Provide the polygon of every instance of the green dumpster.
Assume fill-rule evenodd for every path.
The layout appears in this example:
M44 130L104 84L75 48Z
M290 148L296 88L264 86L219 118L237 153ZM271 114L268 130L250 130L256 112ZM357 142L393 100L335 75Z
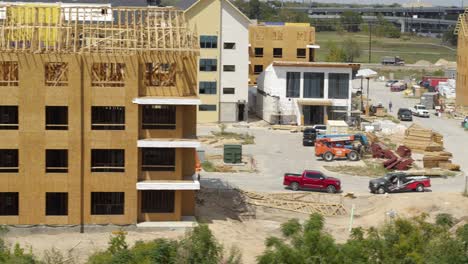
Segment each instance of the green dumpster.
M224 163L231 164L237 164L242 163L242 145L238 144L228 144L224 145Z

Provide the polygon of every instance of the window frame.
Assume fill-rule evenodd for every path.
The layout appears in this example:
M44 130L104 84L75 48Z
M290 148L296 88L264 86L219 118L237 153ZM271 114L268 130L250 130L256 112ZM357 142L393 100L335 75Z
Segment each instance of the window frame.
M263 57L264 55L264 51L263 47L258 47L254 48L254 56L257 57Z
M217 82L215 81L199 81L199 94L217 95ZM205 91L213 91L214 89L214 93L208 93ZM202 83L203 85L204 86L210 86L212 87L202 87ZM203 90L205 92L202 92L202 88Z
M349 84L350 74L348 73L329 73L328 76L328 98L333 99L349 99L350 86ZM342 94L339 85L340 87L340 82L346 83L347 88L346 93L345 95ZM332 77L330 77L335 75L336 76L346 76L345 78L341 78L335 79L332 82ZM331 86L335 84L338 86L334 87ZM336 84L335 82L336 79Z
M200 111L206 112L217 111L217 105L211 104L200 104L198 108L199 112ZM214 105L214 109L213 107Z
M218 40L218 36L214 35L200 35L200 48L205 49L217 49Z
M67 216L68 214L68 203L69 199L68 194L67 192L46 192L46 195L45 200L46 198L45 215L48 216ZM51 208L49 207L54 207L53 205L57 206L59 208ZM54 200L53 198L59 198L59 201ZM62 200L60 199L65 199L66 200Z
M0 149L0 173L18 173L19 171L19 150L17 149ZM6 155L10 157L6 157L3 155Z
M69 122L68 113L68 106L46 106L45 113L46 117L45 128L47 130L68 130L68 120ZM60 113L60 115L64 115L65 116L64 120L62 120L54 121L50 119L56 118L56 116L59 110L64 110L64 113ZM62 118L64 117L60 117L60 119Z
M125 149L91 149L91 172L125 172ZM106 158L100 158L104 161L96 160L98 154L103 155L107 151L106 155L113 154L109 156L104 160ZM121 157L118 156L121 155Z
M300 88L301 76L301 72L286 72L286 98L299 98L300 96ZM297 90L295 89L296 87L289 86L293 84L293 80L294 82L294 86L297 85ZM292 79L293 75L298 75L298 78L293 78ZM289 77L290 75L291 77L291 78Z
M19 121L18 106L10 105L1 105L0 108L0 130L18 130L19 128Z
M235 94L235 88L233 87L224 87L223 90L223 94L228 94L231 95ZM228 92L228 93L225 91L229 89L229 91L233 91L232 92Z
M125 192L91 192L91 197L90 201L91 207L91 215L125 215ZM105 210L101 211L96 208L98 205L105 206ZM105 199L111 202L114 198L118 201L112 201L115 203L103 203ZM95 203L99 201L101 203Z
M321 72L303 72L303 79L302 77L303 83L303 98L321 98L323 99L325 95L325 73ZM320 83L319 86L320 86L318 92L319 92L319 96L314 95L316 94L313 93L318 91L314 89L311 89L316 87L313 87L314 81L317 81L318 79ZM320 78L319 79L315 78L305 78L309 76L314 77L315 77L319 76Z
M46 161L45 172L48 173L67 173L68 171L68 149L46 149L45 152L46 157ZM53 155L63 156L61 157L64 160L60 160L56 163L62 163L63 161L63 164L58 164L61 166L54 166L50 160L54 158Z
M236 48L236 42L224 42L223 44L223 48L229 50L235 50Z
M19 214L19 192L0 192L0 216L18 216ZM7 201L7 199L11 199L11 201ZM7 197L11 195L13 197ZM11 205L9 207L9 204L13 204Z
M296 51L296 58L306 58L307 56L307 52L305 48L297 48ZM301 56L300 51L302 52L303 50L304 54L303 56L302 54Z
M207 58L200 58L199 61L199 71L202 72L213 72L217 71L217 59Z
M283 56L282 57L283 53L283 49L281 48L273 48L273 58L282 58ZM279 54L277 54L278 52L279 50Z
M176 168L176 148L141 148L141 171L169 171L174 172Z
M141 121L142 119L141 129L157 129L159 130L164 129L168 129L172 130L176 129L177 117L177 106L173 105L142 105L142 114Z
M236 70L236 69L235 65L223 65L223 72L235 72Z
M91 130L125 130L126 124L125 117L126 111L125 106L91 106ZM112 112L117 108L117 112ZM110 120L104 120L108 118Z
M142 190L141 193L141 213L175 213L175 190Z

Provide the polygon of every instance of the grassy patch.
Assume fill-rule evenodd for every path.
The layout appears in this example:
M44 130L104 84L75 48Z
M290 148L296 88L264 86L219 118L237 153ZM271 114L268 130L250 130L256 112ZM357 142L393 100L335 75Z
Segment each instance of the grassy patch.
M212 132L213 136L218 137L216 138L233 139L241 141L241 144L246 145L251 144L255 144L255 138L254 136L247 133L242 133L228 132L223 131L219 132Z
M453 47L448 47L441 44L441 39L412 36L406 35L399 39L372 36L371 63L380 63L383 56L399 56L404 59L407 64L412 64L420 60L426 60L435 63L438 59L443 58L449 61L456 61L456 49ZM338 34L335 32L316 32L316 39L321 48L317 50L317 61L324 61L329 51L327 43L331 41L341 45L344 40L351 38L361 44L362 53L354 62L368 63L369 50L368 52L369 35L363 32L351 33L346 32Z
M328 166L324 166L324 168L332 172L334 172L356 176L357 176L380 177L385 175L385 174L389 171L384 168L382 163L380 162L375 162L364 160L364 161L366 165L364 166L352 166L348 165Z
M394 123L399 124L400 122L400 120L392 115L387 115L383 118L386 120L389 120L393 122Z
M205 170L207 172L215 172L216 170L216 169L213 163L209 161L205 161L201 164L204 171Z

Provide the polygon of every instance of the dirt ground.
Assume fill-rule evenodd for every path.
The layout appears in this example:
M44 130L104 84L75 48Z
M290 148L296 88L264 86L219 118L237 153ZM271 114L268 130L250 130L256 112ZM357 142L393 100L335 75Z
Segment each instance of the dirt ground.
M226 249L235 246L241 250L244 263L255 263L255 258L265 250L264 241L269 236L280 236L280 224L292 218L297 218L302 221L307 219L307 215L288 211L254 206L245 203L244 198L239 193L217 191L204 193L198 199L197 215L200 222L208 224L219 241L223 243ZM355 198L343 198L344 204L348 211L348 215L342 216L326 217L326 230L334 236L337 241L345 241L349 234L350 210L354 203L355 209L355 215L353 227L367 227L380 225L389 219L389 212L404 217L413 217L427 212L432 218L439 213L448 213L459 219L468 216L468 198L456 193L404 193L385 195L359 195ZM12 244L17 243L41 256L44 250L55 248L70 256L78 263L83 263L89 255L96 251L105 249L111 233L106 231L99 233L69 233L50 235L46 234L18 235L9 232L5 239ZM167 230L163 231L128 231L127 242L131 245L139 240L147 241L158 238L177 238L183 236L184 230ZM326 201L329 194L323 194Z

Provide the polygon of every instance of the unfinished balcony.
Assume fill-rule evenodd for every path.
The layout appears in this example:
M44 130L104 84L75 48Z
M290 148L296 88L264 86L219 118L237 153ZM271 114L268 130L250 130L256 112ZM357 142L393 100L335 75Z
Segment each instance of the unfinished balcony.
M140 134L138 143L138 147L187 147L191 148L199 146L196 136L196 107L192 105L143 105L139 107L140 117Z

